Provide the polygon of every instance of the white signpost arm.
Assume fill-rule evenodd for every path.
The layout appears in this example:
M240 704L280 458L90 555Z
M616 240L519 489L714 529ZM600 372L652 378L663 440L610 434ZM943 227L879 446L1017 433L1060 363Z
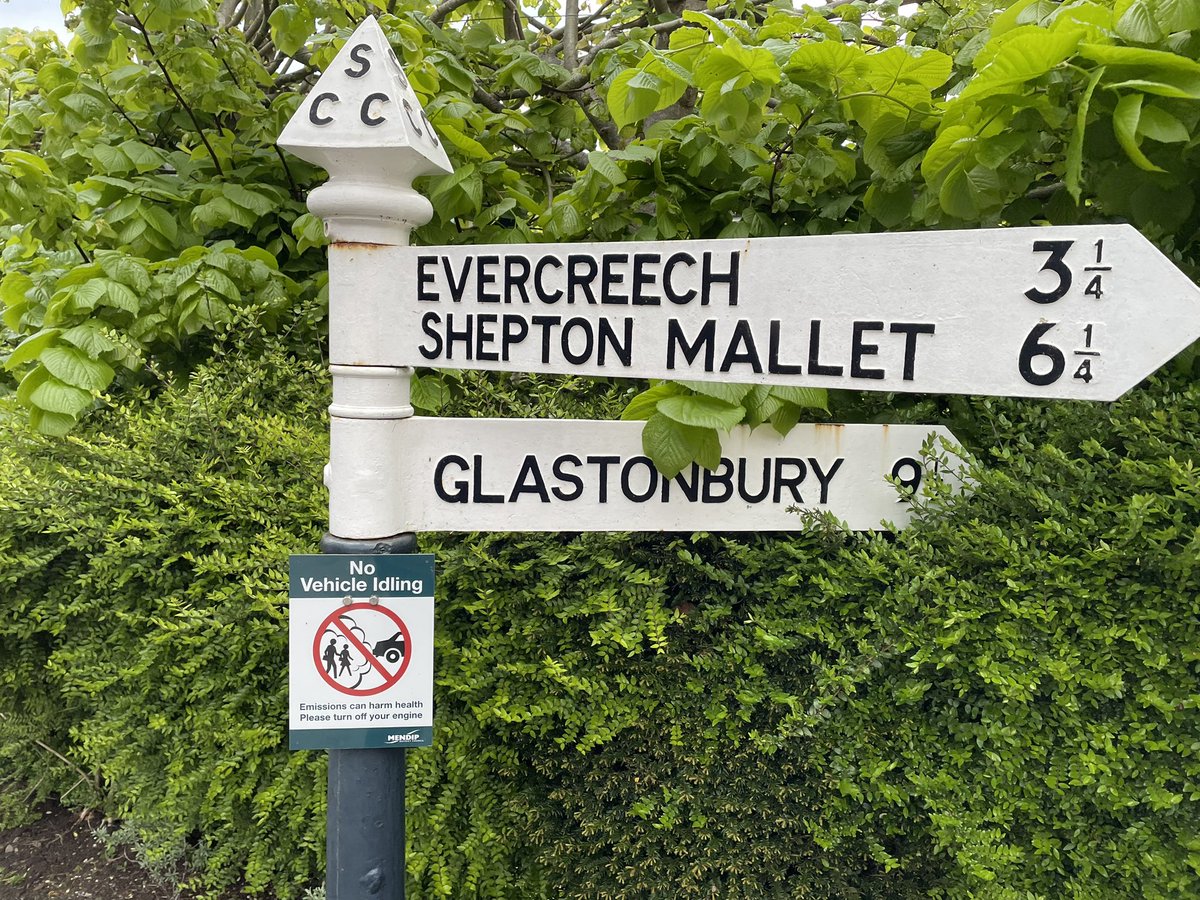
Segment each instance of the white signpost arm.
M394 462L400 457L401 422L412 415L409 368L383 365L371 349L388 304L396 248L407 246L411 230L431 220L433 206L411 187L415 176L453 170L390 44L372 16L355 31L279 136L279 146L328 170L330 181L310 194L309 209L324 220L329 239L330 356L333 379L330 462L325 475L330 494L330 526L320 548L325 553L414 553L416 535L404 533L402 485ZM388 749L329 750L326 889L329 900L403 900L405 890L404 835L404 750Z

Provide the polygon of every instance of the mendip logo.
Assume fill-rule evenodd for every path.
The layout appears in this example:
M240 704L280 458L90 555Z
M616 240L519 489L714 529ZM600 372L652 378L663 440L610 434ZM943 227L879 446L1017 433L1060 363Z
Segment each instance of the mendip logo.
M419 733L414 731L402 734L388 734L385 741L390 744L415 741L419 739Z

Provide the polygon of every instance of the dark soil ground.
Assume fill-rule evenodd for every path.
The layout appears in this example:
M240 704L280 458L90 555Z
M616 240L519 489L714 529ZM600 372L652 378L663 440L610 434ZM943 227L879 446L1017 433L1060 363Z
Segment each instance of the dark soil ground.
M154 877L130 858L118 852L110 855L95 834L101 823L99 816L72 812L49 802L36 809L33 822L0 832L0 900L186 900L191 896Z

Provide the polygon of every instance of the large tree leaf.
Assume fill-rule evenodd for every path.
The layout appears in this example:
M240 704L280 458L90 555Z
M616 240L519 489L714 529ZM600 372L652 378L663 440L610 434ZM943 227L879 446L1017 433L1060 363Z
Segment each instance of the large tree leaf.
M1118 142L1135 165L1144 170L1154 172L1165 171L1146 157L1139 146L1138 134L1143 97L1141 94L1129 94L1120 98L1113 114L1113 124Z

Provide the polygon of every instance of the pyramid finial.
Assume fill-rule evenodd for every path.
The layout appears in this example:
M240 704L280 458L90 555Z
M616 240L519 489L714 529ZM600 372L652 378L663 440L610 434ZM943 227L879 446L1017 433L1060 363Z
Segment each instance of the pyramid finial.
M313 213L325 219L331 239L391 243L380 239L384 231L406 231L428 221L433 211L427 200L411 190L412 180L420 175L453 172L452 166L395 53L375 18L370 16L357 28L281 132L277 143L300 158L325 168L331 181L313 192L308 203Z

